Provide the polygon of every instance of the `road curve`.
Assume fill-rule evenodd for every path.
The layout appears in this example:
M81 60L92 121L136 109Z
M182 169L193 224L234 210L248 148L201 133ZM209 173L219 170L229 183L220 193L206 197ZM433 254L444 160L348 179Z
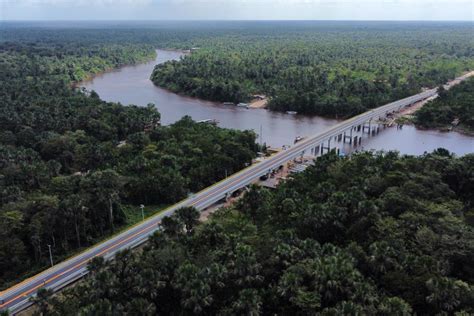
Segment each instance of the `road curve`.
M37 290L43 287L56 291L78 279L87 273L87 265L94 257L101 256L108 258L113 257L117 252L126 248L134 247L144 242L158 229L158 225L163 217L171 215L178 209L185 206L194 206L199 210L203 210L226 196L226 194L231 193L251 183L256 179L292 159L299 156L306 150L313 148L355 126L360 125L372 119L383 117L389 112L395 111L403 107L435 95L437 89L432 89L410 97L391 103L369 111L342 122L318 134L301 141L292 147L273 156L259 163L246 168L235 174L166 209L162 212L93 247L4 291L0 292L0 310L8 310L13 314L31 305L29 298L35 294Z

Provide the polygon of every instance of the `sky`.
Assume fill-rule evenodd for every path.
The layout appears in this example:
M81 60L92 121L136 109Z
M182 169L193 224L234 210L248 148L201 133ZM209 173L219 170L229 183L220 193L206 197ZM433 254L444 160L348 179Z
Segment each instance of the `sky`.
M451 20L474 21L474 0L0 0L0 20Z

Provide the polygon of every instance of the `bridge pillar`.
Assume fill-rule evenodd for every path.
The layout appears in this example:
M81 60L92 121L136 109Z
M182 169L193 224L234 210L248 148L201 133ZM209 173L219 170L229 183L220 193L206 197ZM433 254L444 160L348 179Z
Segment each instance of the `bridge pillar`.
M367 126L367 134L371 135L370 134L370 132L372 128L371 121L369 121L369 125L365 126L365 123L364 126L364 131Z
M331 138L328 139L328 143L327 147L325 146L324 145L324 141L321 145L321 154L324 154L324 149L327 149L327 153L331 152L330 151L330 146Z
M337 137L337 140L339 143L342 139L342 134L339 134Z
M351 144L352 144L352 132L354 128L352 127L351 127L349 136L346 135L346 132L344 132L343 141L343 143L346 143L346 139L348 139L348 143Z
M369 119L368 124L367 126L364 122L362 130L363 134L366 130L367 128L367 132L370 136L371 130L371 119L370 121Z
M354 143L353 141L354 147L357 146L358 140L358 136L355 136L354 139Z
M361 125L358 125L357 127L357 131L360 132L361 130Z

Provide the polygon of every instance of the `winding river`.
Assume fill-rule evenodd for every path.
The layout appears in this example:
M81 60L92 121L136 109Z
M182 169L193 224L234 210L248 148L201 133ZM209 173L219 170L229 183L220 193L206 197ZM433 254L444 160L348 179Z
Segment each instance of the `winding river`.
M292 144L296 136L308 136L322 131L338 122L337 120L318 117L312 117L274 112L262 109L248 109L231 106L226 106L219 103L205 101L175 94L164 89L155 86L149 78L155 65L166 61L179 59L184 53L173 51L157 50L157 56L155 60L137 65L125 67L98 75L80 85L88 90L95 90L103 100L128 104L145 105L149 103L154 103L161 114L163 124L171 124L185 115L190 115L194 120L216 119L221 127L231 128L243 130L248 129L255 130L257 134L261 134L262 141L273 147L279 147ZM420 154L431 151L439 147L443 147L459 155L474 152L474 138L454 132L443 132L428 130L419 130L412 126L404 126L403 129L389 128L381 131L378 135L373 137L365 136L359 149L396 150L408 154ZM353 151L353 147L345 146L345 152Z

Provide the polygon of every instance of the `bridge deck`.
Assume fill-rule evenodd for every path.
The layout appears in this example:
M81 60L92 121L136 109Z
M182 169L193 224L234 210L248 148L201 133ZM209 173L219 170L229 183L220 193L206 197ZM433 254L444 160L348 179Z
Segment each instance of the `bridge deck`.
M270 158L247 168L225 179L170 207L163 212L150 218L102 243L95 245L86 251L63 262L0 293L0 310L8 309L12 312L17 312L31 305L29 298L35 294L38 289L43 287L55 290L59 289L82 277L87 271L87 265L89 261L98 256L103 256L107 258L113 257L117 252L126 248L134 247L144 242L158 229L158 225L163 217L171 215L178 209L185 206L193 206L200 210L205 209L226 196L226 194L231 193L249 184L256 179L288 161L301 155L307 150L313 149L332 137L338 136L354 127L385 116L387 113L398 110L413 103L427 98L436 94L437 90L433 89L380 107L366 112L338 124L316 135L307 138L299 142L289 149L281 151Z

